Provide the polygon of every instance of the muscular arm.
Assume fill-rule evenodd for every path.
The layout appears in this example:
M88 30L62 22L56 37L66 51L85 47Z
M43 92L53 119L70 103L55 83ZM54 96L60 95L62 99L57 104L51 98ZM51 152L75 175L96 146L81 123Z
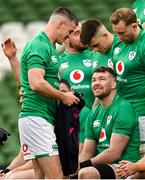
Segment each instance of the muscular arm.
M10 164L7 168L11 170L12 170L18 167L19 166L20 166L26 163L26 161L24 161L22 152L21 149L19 153L16 157Z
M14 171L22 171L26 170L33 169L33 165L31 159L30 161L26 161L26 163L15 168Z
M16 45L14 44L15 43L10 40L12 39L7 39L2 45L3 51L5 55L8 59L13 73L15 77L18 82L20 81L20 65L19 60L16 53L17 53Z
M95 155L96 146L96 142L93 140L91 140L85 139L84 146L83 144L83 149L80 154L79 157L79 162L82 162L87 160L91 158Z
M62 101L64 104L68 105L72 105L73 103L77 104L79 101L79 99L71 93L64 93L56 89L52 86L44 79L45 71L41 69L37 68L33 68L28 71L28 76L31 89L38 92L43 95L47 97L54 98L54 99Z
M104 151L93 158L91 158L91 160L93 164L101 163L105 164L103 163L110 164L114 162L114 161L119 159L121 155L129 140L129 137L124 135L118 134L113 133L110 141L110 147L105 150Z

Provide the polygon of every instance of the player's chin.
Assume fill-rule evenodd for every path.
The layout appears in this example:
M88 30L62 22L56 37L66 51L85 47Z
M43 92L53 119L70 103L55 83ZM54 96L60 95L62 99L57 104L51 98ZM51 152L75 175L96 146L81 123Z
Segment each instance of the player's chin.
M64 38L60 39L57 39L57 43L60 45L62 45L65 40Z
M101 93L97 91L93 91L93 92L96 97L100 96Z

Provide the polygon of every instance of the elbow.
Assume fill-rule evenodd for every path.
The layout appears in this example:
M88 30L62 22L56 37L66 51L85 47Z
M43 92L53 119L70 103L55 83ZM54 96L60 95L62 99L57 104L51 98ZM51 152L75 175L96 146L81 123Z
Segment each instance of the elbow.
M113 159L116 160L120 159L121 155L121 153L119 152L115 152L113 156Z
M42 82L31 82L30 84L30 88L34 91L39 91L42 86Z

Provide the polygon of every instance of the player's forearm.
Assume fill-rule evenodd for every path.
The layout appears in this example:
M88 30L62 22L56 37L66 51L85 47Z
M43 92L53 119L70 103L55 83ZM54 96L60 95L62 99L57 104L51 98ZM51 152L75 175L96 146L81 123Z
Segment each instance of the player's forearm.
M18 59L17 56L14 56L9 59L9 60L12 71L17 81L20 81L20 64Z
M17 167L26 163L26 161L24 161L23 156L20 152L18 156L16 156L16 157L7 168L11 170L12 170Z
M119 153L115 151L111 150L109 148L107 149L93 158L91 158L91 160L92 164L96 164L100 163L105 164L111 164L115 161L120 158L121 153Z
M15 171L19 171L28 170L33 168L32 161L27 161L25 164L21 165L16 168L15 167Z
M31 85L32 90L34 90L38 92L42 95L47 97L56 99L57 100L63 100L65 97L64 98L65 94L60 91L56 89L52 86L46 81L44 80L40 80L42 81L36 82L36 84Z
M92 157L94 156L89 154L91 153L87 153L82 151L79 156L79 162L82 162L87 160L91 158Z

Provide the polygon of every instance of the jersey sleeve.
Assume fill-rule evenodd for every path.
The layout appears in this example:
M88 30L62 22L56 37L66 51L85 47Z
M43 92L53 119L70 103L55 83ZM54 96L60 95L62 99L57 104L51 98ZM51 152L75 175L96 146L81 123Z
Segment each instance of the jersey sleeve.
M137 121L136 118L135 112L133 110L132 105L125 101L123 101L123 103L122 101L118 110L118 114L117 112L116 117L113 129L113 133L120 134L128 136L130 136L134 128L136 121Z
M144 46L145 42L145 39L141 43L140 53L142 62L145 68L145 44ZM145 38L145 35L144 37Z
M85 128L85 139L95 140L96 141L96 134L95 136L93 126L96 116L96 115L98 111L98 106L96 106L89 114L86 121ZM99 133L98 136L97 137L99 137Z
M94 136L93 129L92 117L91 112L86 121L85 128L85 139L95 140Z
M30 69L35 68L39 68L45 70L47 67L47 63L49 63L48 59L49 60L50 59L48 51L47 51L40 45L38 45L36 49L35 47L37 46L33 47L31 47L31 48L28 55L27 68Z

